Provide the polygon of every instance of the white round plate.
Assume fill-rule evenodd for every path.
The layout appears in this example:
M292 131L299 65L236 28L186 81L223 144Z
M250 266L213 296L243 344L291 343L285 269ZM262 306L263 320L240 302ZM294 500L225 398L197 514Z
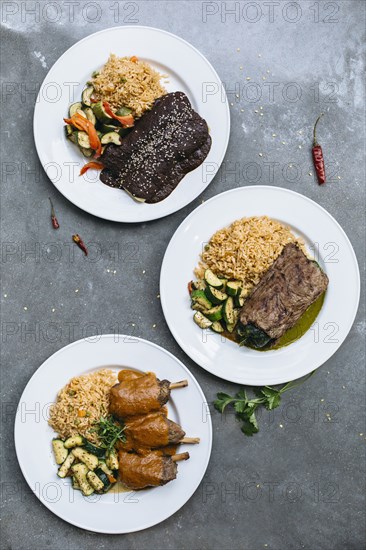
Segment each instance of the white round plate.
M193 494L201 482L209 461L212 443L212 426L204 394L195 379L186 367L171 354L159 346L139 338L121 335L104 335L78 341L60 350L43 363L29 381L19 402L15 424L15 446L20 467L29 486L44 505L63 520L86 530L110 534L120 534L138 531L162 522L182 507ZM188 380L188 387L181 389L173 390L168 405L169 417L182 425L188 436L201 437L201 444L180 446L181 450L190 452L190 459L178 464L178 478L164 486L135 492L110 493L86 497L71 488L70 480L57 478L57 470L50 443L55 433L48 425L48 411L58 392L72 377L108 367L117 371L123 368L155 372L160 379L166 378L171 381Z
M263 385L283 383L303 376L320 366L332 356L345 339L353 323L359 302L360 280L357 262L353 249L345 233L333 217L319 205L302 195L282 188L266 186L249 186L228 191L214 197L194 210L177 229L167 248L162 265L160 283L161 302L166 321L174 337L183 350L197 363L212 374L229 381L250 385ZM216 231L243 217L266 215L288 225L295 234L301 236L329 277L329 284L323 306L313 326L297 342L278 350L261 352L242 347L211 331L202 331L194 322L186 283L195 278L193 271L198 264L199 256L204 246Z
M210 183L222 162L227 148L230 130L230 118L227 97L219 77L210 63L195 47L177 36L163 30L140 26L125 26L106 29L86 37L74 45L61 56L48 73L39 91L34 114L34 135L37 151L42 165L55 187L72 203L89 213L104 219L120 222L142 222L163 217L179 210L195 199ZM164 85L168 92L183 91L189 98L193 107L208 123L212 140L211 150L203 164L195 170L186 175L169 197L157 204L138 203L121 190L111 188L99 181L99 172L91 171L79 177L80 168L89 160L83 157L77 147L65 139L63 118L67 116L70 103L80 101L81 93L92 72L105 64L111 52L123 56L135 55L148 62L161 73L169 75L169 83Z

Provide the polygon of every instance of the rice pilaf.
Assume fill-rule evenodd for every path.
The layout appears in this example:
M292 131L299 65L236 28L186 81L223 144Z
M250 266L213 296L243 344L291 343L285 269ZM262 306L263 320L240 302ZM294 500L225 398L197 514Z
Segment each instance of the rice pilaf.
M103 369L92 373L72 378L68 384L63 388L59 392L55 403L50 407L50 413L49 424L62 439L78 434L83 436L97 445L99 441L97 434L93 430L93 425L103 416L108 415L109 401L109 392L112 386L118 382L117 376L114 371L107 369Z
M302 239L297 238L288 227L266 216L255 216L234 221L231 225L217 231L205 246L198 266L195 270L195 275L199 278L203 278L205 269L209 268L217 275L242 281L244 290L248 291L259 282L260 278L269 268L282 251L285 245L289 243L295 243L306 253Z
M145 111L150 109L156 99L167 93L164 87L160 84L160 80L163 76L156 71L147 63L141 60L133 61L128 57L118 57L112 53L106 63L91 81L96 93L102 100L106 101L115 109L124 106L131 109L135 117L140 117Z

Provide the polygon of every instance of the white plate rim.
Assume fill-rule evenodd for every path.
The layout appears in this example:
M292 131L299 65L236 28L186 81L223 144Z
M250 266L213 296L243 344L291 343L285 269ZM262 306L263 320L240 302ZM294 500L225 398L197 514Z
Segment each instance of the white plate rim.
M358 309L360 297L360 275L358 263L356 255L352 245L347 235L341 226L337 221L326 209L316 202L308 197L292 190L283 187L263 185L253 185L234 188L214 196L197 207L183 220L174 233L166 249L162 263L160 277L160 297L163 313L168 326L173 336L178 344L187 355L201 367L216 376L227 381L246 385L255 386L272 385L285 383L290 380L277 376L275 373L264 383L263 379L256 381L251 378L247 379L244 372L240 377L229 375L224 376L216 370L209 366L202 360L200 355L189 344L185 342L180 333L175 329L174 319L171 318L168 312L168 303L165 292L165 280L168 276L167 271L167 267L170 251L174 246L174 239L187 228L191 219L199 215L201 211L211 204L221 200L222 196L234 195L242 192L246 190L254 190L259 192L269 190L277 192L278 191L290 194L316 207L324 215L331 220L345 240L353 261L354 273L357 282L355 292L355 300L353 309L350 315L352 320L349 324L346 334L334 348L325 361L315 362L310 369L306 368L292 379L298 379L308 374L312 371L318 368L332 357L341 346L348 335L353 325ZM220 229L223 225L218 222L217 229ZM281 349L290 349L296 342L290 346ZM264 211L264 215L272 216ZM267 352L260 355L266 355L271 352Z
M219 84L221 96L226 100L222 102L225 108L225 113L227 130L222 142L222 150L219 159L215 159L215 163L217 168L214 174L208 174L206 184L200 187L198 193L192 198L182 201L178 206L164 207L167 203L165 202L168 198L156 204L161 206L161 213L156 213L151 209L149 214L140 217L136 216L136 219L125 218L122 214L119 216L109 215L101 215L96 209L83 206L80 202L72 200L59 183L54 181L46 174L48 178L58 191L75 206L93 216L110 221L121 223L141 223L165 217L178 211L192 202L210 185L223 161L227 150L230 136L231 124L229 104L226 92L218 73L208 59L194 46L189 42L177 35L168 31L154 27L143 25L121 25L100 30L85 37L78 41L65 51L54 63L43 80L39 91L35 105L33 119L33 134L36 150L42 167L46 166L47 159L43 153L38 135L38 118L40 115L40 95L42 90L50 75L57 65L71 51L77 48L80 44L89 40L98 35L118 30L142 30L158 32L163 35L169 36L188 47L205 62L215 78L215 82ZM137 208L142 205L136 204ZM191 173L195 173L194 169Z
M173 507L166 516L158 521L154 521L143 523L138 528L119 530L106 530L93 526L86 526L63 515L54 510L50 504L33 491L30 477L24 466L22 454L20 450L19 441L20 426L18 405L14 425L14 441L16 454L19 466L24 478L28 485L43 505L53 513L64 521L81 529L97 533L108 534L126 534L136 532L147 529L164 521L172 516L184 506L197 490L206 472L209 463L212 450L213 433L211 417L207 409L206 421L208 438L205 442L206 448L206 457L205 462L201 465L202 471L199 479L193 488L189 496L175 508ZM164 354L177 363L184 373L189 377L202 399L202 403L208 403L200 385L192 373L179 359L166 349L150 341L136 336L132 336L124 334L104 334L95 336L98 340L97 341L108 339L124 339L133 338L133 340L145 345L153 347ZM19 400L20 403L33 382L56 356L62 355L65 351L83 344L94 337L87 337L89 338L80 339L63 347L50 356L41 364L28 381ZM80 376L84 372L88 372L87 367L85 370L74 374L74 376ZM105 364L99 368L109 368Z

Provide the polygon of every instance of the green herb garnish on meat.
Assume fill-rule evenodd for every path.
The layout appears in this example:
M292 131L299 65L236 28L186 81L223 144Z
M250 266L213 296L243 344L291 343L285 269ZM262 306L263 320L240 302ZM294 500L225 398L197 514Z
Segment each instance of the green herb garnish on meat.
M228 405L233 406L238 420L242 422L241 430L246 436L251 436L259 431L256 415L256 411L258 407L263 406L268 410L272 410L278 407L281 401L281 397L283 393L300 385L310 378L315 370L298 382L289 382L278 389L268 386L254 388L253 391L256 397L250 398L244 388L237 392L234 397L223 392L217 393L217 398L214 402L214 408L223 414Z
M99 421L95 424L95 428L92 429L92 431L96 432L99 438L100 442L100 447L104 448L109 452L113 450L115 446L118 441L125 442L127 437L124 434L125 426L121 424L116 422L110 414L109 416L105 417L101 417Z

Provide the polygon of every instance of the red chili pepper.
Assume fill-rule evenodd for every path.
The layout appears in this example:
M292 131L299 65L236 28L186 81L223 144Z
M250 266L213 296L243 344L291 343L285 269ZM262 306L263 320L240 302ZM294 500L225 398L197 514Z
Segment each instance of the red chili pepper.
M313 143L312 152L314 165L316 172L319 184L323 184L326 180L325 169L325 165L323 156L322 147L318 143L316 137L316 128L318 123L320 119L324 113L320 114L315 123L313 133Z
M88 254L88 252L87 248L85 244L78 234L74 234L72 237L73 240L77 245L84 253L87 257Z
M58 229L60 226L55 214L55 212L53 204L50 198L49 199L51 206L51 222L54 229Z
M134 119L132 115L121 116L117 116L112 110L108 102L104 101L103 106L107 114L114 119L119 121L124 127L132 127L134 124Z
M100 170L104 169L104 165L101 163L94 161L92 161L87 163L81 168L79 176L80 174L80 176L87 172L89 169L93 169Z

